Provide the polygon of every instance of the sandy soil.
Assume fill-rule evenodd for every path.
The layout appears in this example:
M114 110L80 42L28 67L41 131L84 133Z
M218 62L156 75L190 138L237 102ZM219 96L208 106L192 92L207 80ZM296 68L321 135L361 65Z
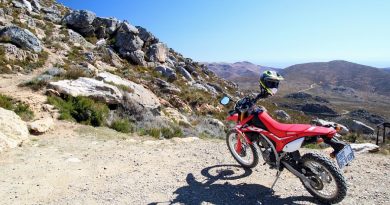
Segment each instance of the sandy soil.
M196 140L191 138L159 141L143 137L129 136L104 128L95 128L64 122L58 122L52 131L34 138L23 146L0 155L0 190L1 204L313 204L317 203L303 187L298 179L286 171L276 185L274 194L269 190L276 172L260 165L251 171L246 171L240 168L230 155L224 141L220 140ZM357 160L344 171L349 187L348 195L342 204L390 204L390 157L381 155L363 154L357 156Z

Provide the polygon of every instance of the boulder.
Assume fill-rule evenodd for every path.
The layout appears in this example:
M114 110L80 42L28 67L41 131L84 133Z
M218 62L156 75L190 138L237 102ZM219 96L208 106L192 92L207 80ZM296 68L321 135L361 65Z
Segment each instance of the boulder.
M194 81L190 73L183 67L179 66L178 68L177 66L177 71L181 74L189 81Z
M80 96L90 97L108 104L120 104L123 98L123 94L117 87L94 79L82 77L76 80L64 80L56 82L52 82L49 84L49 88L56 90L58 93L75 97Z
M218 95L218 93L216 89L208 84L204 84L203 86L208 90L208 92L214 96Z
M218 92L223 93L224 92L221 86L218 85L213 83L208 83L206 84L212 87Z
M166 116L172 121L175 123L178 123L180 125L189 126L187 127L191 126L191 125L188 120L187 117L182 114L177 110L173 108L166 108L162 111L165 116Z
M47 119L43 119L37 120L33 122L28 123L28 128L32 134L42 134L46 132L53 126L54 122L52 118L45 118Z
M32 6L30 2L26 0L13 0L12 3L15 6L13 7L20 8L24 8L28 11L30 12L34 10L33 9Z
M24 50L23 50L12 44L7 43L5 44L0 43L0 47L4 52L4 56L6 61L15 61L13 60L22 61L29 60L35 62L38 60L38 55L34 53Z
M24 49L27 49L38 53L42 51L42 45L39 39L32 33L29 30L25 29L15 26L7 26L0 30L0 42L9 42L18 46Z
M134 63L138 65L142 65L142 66L146 65L146 63L144 59L145 54L144 53L142 50L135 50L137 51L130 52L129 55L130 60Z
M139 33L139 37L140 37L142 41L144 41L146 47L150 46L152 44L158 43L159 41L159 39L155 37L152 33L148 31L144 28L140 26L136 26L137 30L138 28Z
M94 33L94 28L92 24L96 18L96 14L90 11L84 10L77 10L71 12L64 17L63 22L69 27L84 36L92 36Z
M224 124L219 120L211 118L204 118L196 127L198 133L204 133L208 135L216 138L223 139L226 137L226 133L225 130L226 128Z
M68 29L69 39L69 41L73 43L74 45L75 43L75 46L79 45L84 46L89 48L93 48L94 46L94 45L87 41L83 36L76 32L71 29Z
M196 68L193 66L189 64L187 66L186 64L184 68L191 74L196 71Z
M196 83L191 84L191 88L190 86L191 89L201 90L206 92L210 92L209 91L204 85L199 82L194 82Z
M52 22L58 24L60 24L62 20L61 12L59 10L55 5L50 6L52 7L42 7L41 10L42 11L45 13L44 18L44 19Z
M128 88L130 92L125 92L125 95L126 99L130 99L133 101L138 103L145 108L152 109L156 109L160 107L161 105L158 97L151 91L145 88L141 85L137 84L133 82L122 78L116 75L107 72L103 72L98 74L97 78L107 83L112 83L116 85L120 85L124 86Z
M181 90L175 86L161 79L158 78L154 80L154 82L161 90L161 92L166 93L173 94L177 94L181 92Z
M128 22L126 21L125 21L121 23L120 24L117 32L128 33L135 34L133 35L138 35L139 33L138 29L134 26Z
M301 99L313 98L311 97L313 96L307 93L301 92L296 92L298 93L293 93L286 95L286 98Z
M174 69L171 68L166 66L158 66L154 69L159 72L165 77L169 80L167 81L171 81L171 82L177 79L176 73L175 73Z
M360 144L350 144L351 147L354 152L359 153L371 152L375 152L379 151L379 146L375 145L376 144L367 143L364 143Z
M39 12L41 9L42 8L39 2L39 0L30 0L32 7L33 11L35 12Z
M292 119L291 118L289 114L283 110L275 110L274 112L277 118L280 119L287 121Z
M352 120L352 122L350 126L350 130L353 132L365 134L367 134L371 135L375 133L375 129L367 125L362 122L356 120Z
M313 99L318 102L323 103L329 103L329 101L328 100L324 98L319 96L315 96Z
M114 18L108 18L96 17L93 22L92 24L95 30L95 33L98 38L107 38L115 32L118 27L119 23L120 23L119 20L118 20Z
M138 32L137 28L136 28L127 22L122 22L119 27L116 34L115 39L115 46L118 50L121 55L125 57L129 56L131 52L133 52L137 50L141 50L142 47L144 42L137 36Z
M0 152L5 150L9 148L14 148L21 144L23 141L28 140L29 134L26 122L22 121L21 118L12 111L6 110L2 108L0 108Z
M146 57L149 62L158 62L163 63L167 60L168 56L168 48L166 44L162 43L157 43L150 45L150 46L147 52Z
M359 110L354 110L349 113L350 116L354 118L358 118L367 120L369 122L378 125L376 124L380 124L384 122L385 122L385 118L381 116L374 114L373 114L366 110L362 109L357 109Z
M182 111L186 112L191 113L192 111L191 107L185 103L182 99L175 95L174 95L169 98L169 103L181 111Z
M315 104L307 103L309 104L304 104L301 109L303 112L311 114L328 115L337 115L337 112L335 111L331 108L325 105L319 104Z

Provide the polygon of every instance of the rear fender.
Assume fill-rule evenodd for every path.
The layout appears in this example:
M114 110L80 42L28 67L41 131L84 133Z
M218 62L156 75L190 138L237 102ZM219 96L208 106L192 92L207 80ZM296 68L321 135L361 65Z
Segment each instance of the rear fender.
M347 143L336 139L337 138L333 138L323 137L325 143L331 146L334 150L334 151L331 155L335 156L336 155L347 145Z

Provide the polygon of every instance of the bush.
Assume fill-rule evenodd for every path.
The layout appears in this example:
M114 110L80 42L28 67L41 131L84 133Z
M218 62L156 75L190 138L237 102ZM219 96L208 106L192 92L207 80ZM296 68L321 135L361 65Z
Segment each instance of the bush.
M20 116L22 120L27 121L32 120L34 116L34 114L32 110L30 109L29 105L25 104L26 103L17 102L11 98L7 96L3 95L0 94L0 107L4 108L5 109L13 111L18 115Z
M19 85L19 86L24 87L28 87L35 91L37 91L47 86L49 82L48 81L40 80L36 78L35 78L31 80Z
M141 130L140 135L149 135L155 138L159 138L162 137L168 139L170 139L176 137L182 137L184 136L183 132L180 127L176 126L171 126L171 127L153 128L148 129L144 130Z
M132 124L129 120L125 119L121 119L113 122L110 127L111 128L119 132L126 133L130 133L134 131L134 128Z
M108 115L109 109L107 105L103 103L97 102L89 98L85 97L73 97L69 96L64 99L54 96L48 97L48 102L56 107L60 112L60 120L69 120L78 122L78 123L95 126L95 127L104 125L106 116Z

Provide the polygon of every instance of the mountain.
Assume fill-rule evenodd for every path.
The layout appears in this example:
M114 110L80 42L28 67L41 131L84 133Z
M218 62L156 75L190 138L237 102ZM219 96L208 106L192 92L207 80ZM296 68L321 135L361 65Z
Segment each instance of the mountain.
M242 62L230 63L205 63L206 66L220 77L229 80L238 84L242 88L252 88L258 82L260 74L266 70L275 70L279 71L281 69L269 67L257 65L246 61Z
M360 91L368 92L390 96L390 73L384 71L384 70L368 66L340 60L335 60L337 61L323 62L309 63L294 65L282 70L282 75L284 75L286 79L286 83L290 87L303 88L307 88L311 85L315 84L323 86L336 86L350 88Z
M16 146L15 138L25 139L29 137L26 122L18 123L23 131L16 129L12 122L17 112L24 120L37 121L31 129L33 134L46 132L56 119L67 120L97 127L102 126L111 128L121 132L132 132L162 138L189 136L210 136L221 137L225 136L225 128L219 120L224 118L229 108L219 105L219 97L224 94L232 96L238 91L236 85L217 76L201 64L177 52L145 28L133 25L129 21L97 16L94 12L86 10L74 10L52 0L0 0L0 106L10 118L0 118L0 151ZM3 137L4 129L12 128L18 137L12 136L8 139ZM18 133L25 134L19 137Z
M389 72L390 72L390 68L383 68L384 71Z

